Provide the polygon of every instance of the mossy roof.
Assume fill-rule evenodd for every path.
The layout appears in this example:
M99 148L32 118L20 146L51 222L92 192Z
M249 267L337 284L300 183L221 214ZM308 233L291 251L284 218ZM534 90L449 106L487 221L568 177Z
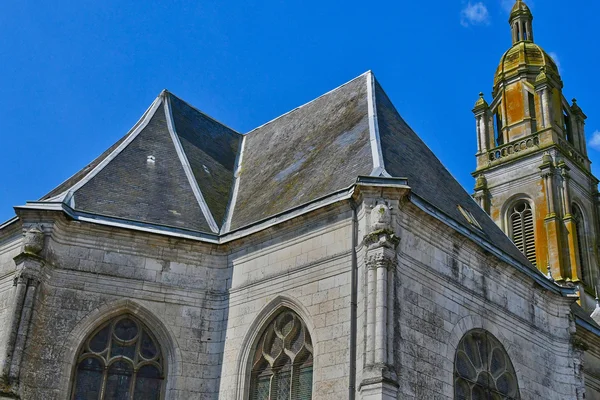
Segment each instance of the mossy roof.
M370 71L345 84L243 135L218 122L166 91L162 92L142 118L127 135L85 168L42 199L47 201L59 198L77 211L203 233L222 234L252 225L352 187L360 176L376 176L407 178L412 193L436 208L439 212L529 267L534 268L489 217L451 175L426 145L402 118ZM466 210L476 221L476 225L463 215Z

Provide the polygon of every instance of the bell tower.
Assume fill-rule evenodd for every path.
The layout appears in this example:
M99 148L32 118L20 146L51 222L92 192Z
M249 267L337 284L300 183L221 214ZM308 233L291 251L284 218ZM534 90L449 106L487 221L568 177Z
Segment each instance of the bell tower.
M533 15L523 0L517 0L509 16L512 45L502 56L495 74L491 98L489 104L481 92L473 110L476 121L478 150L476 155L477 167L473 175L476 179L474 197L534 265L560 283L581 286L582 305L593 306L592 298L584 300L584 291L593 296L598 280L598 218L599 212L598 181L592 174L587 153L584 129L585 115L574 98L570 104L562 94L563 85L557 65L547 53L534 42Z

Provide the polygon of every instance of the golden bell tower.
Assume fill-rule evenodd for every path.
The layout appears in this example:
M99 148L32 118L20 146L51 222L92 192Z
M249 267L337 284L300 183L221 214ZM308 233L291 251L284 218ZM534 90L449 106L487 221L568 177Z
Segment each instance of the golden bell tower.
M482 92L474 107L478 143L475 192L474 197L533 264L560 283L580 285L581 291L593 295L598 275L598 181L591 173L584 132L585 115L574 99L571 104L562 95L563 84L556 64L544 50L534 42L533 16L528 6L521 0L517 0L510 14L509 20L513 46L503 54L495 74L491 102L487 103ZM582 298L582 305L590 303Z

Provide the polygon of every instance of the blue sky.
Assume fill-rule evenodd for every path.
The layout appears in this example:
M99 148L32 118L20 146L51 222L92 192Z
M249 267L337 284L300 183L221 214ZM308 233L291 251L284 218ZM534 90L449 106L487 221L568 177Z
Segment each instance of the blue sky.
M469 192L474 184L470 174L475 166L476 137L471 109L480 90L490 99L493 75L502 53L511 46L507 19L512 0L461 1L453 0L357 2L297 1L106 1L87 0L42 2L25 0L4 2L0 16L0 152L0 221L14 216L12 207L39 198L84 166L126 133L164 87L213 117L243 133L371 69L406 120ZM581 0L528 0L534 14L535 41L558 58L568 100L575 97L589 118L586 125L588 140L600 129L600 111L597 98L600 82L595 75L600 57L596 24L600 3ZM600 133L596 141L598 150L588 148L596 175L600 174Z

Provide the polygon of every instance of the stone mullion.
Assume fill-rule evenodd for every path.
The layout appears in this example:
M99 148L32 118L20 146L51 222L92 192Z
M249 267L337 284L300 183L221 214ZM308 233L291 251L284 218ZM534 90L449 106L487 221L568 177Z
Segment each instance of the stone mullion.
M546 195L547 214L544 219L544 223L546 232L547 246L546 260L541 259L543 252L538 251L538 263L541 267L545 261L549 266L552 276L558 281L563 280L566 275L563 269L563 263L561 258L560 231L559 220L557 216L555 204L554 181L554 169L551 156L546 153L543 158L543 163L540 167L545 189ZM549 262L552 260L553 264Z
M552 126L552 116L550 100L548 98L548 94L549 88L546 86L540 89L541 97L541 105L542 117L543 123L545 128Z
M481 115L477 115L476 118L477 137L478 141L478 151L481 153L485 152L486 148L485 150L482 139L482 129L481 125L482 117Z
M573 281L581 280L581 269L584 265L580 265L578 254L579 250L576 224L573 218L571 210L571 204L569 188L569 182L568 167L563 164L561 168L564 216L563 220L567 233L568 250L569 252L570 276Z

